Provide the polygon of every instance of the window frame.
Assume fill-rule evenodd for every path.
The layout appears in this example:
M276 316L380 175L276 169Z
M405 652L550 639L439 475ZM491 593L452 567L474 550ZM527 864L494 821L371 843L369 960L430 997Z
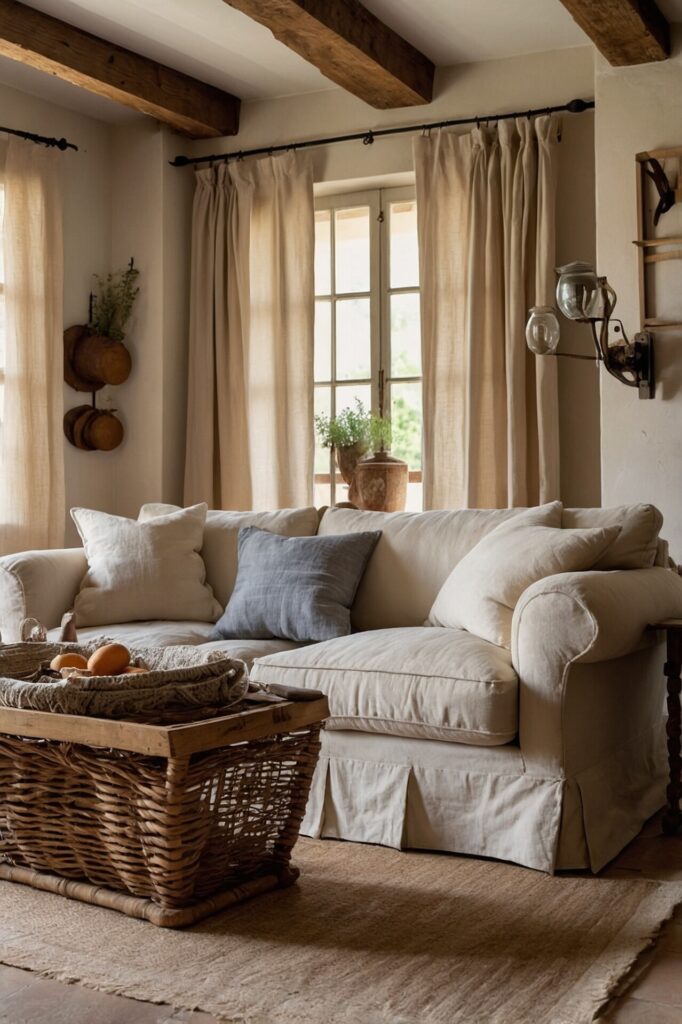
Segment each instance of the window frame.
M395 202L416 200L416 187L410 185L317 196L315 200L315 211L330 210L330 277L331 293L314 295L315 301L331 301L331 378L324 380L314 378L314 387L328 387L331 393L330 416L336 416L336 387L370 384L371 411L379 412L379 375L383 370L384 382L384 413L390 416L392 384L397 383L414 383L422 386L422 416L423 412L423 376L395 377L391 376L391 296L397 294L418 294L421 298L421 284L390 288L390 205ZM335 278L335 210L365 206L369 208L370 237L370 271L369 292L337 292ZM336 377L336 304L338 300L368 297L370 304L370 378L340 379ZM315 474L315 483L330 483L330 503L335 504L337 485L343 483L335 463L334 452L329 452L329 474ZM422 470L410 471L410 482L422 482Z

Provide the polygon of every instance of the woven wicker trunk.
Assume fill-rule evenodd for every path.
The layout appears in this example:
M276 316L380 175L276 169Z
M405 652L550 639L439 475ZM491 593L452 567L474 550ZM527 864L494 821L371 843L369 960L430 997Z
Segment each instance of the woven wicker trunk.
M163 726L0 708L0 877L97 903L164 926L182 927L255 893L294 882L298 873L290 864L319 751L319 724L328 712L325 700L262 705L195 722ZM45 656L43 645L28 644L27 655L39 665Z

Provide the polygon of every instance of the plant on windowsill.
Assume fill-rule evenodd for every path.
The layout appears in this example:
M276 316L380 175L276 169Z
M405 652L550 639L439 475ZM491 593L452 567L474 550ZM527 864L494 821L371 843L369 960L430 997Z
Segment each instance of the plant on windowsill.
M357 461L369 450L371 417L360 400L356 399L354 408L345 408L336 416L331 418L324 414L315 415L315 424L319 440L322 446L333 450L339 470L344 481L352 491L354 474ZM349 492L350 501L353 500Z

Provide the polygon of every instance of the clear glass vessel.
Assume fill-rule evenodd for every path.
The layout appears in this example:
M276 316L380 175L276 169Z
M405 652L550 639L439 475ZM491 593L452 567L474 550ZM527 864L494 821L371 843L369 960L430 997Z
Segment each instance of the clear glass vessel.
M547 306L538 306L531 308L525 332L527 344L530 350L538 355L544 355L556 351L560 338L560 327L554 308Z
M557 304L560 310L568 319L577 320L585 320L599 315L600 297L600 286L595 269L591 264L581 261L575 261L564 266L556 268L559 278L557 283L556 294Z

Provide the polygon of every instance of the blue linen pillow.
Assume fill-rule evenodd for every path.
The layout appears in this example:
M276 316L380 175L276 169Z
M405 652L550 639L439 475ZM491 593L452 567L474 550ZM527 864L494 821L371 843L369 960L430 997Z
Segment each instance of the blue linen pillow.
M350 608L370 557L381 535L380 531L309 537L284 537L256 527L241 528L238 537L238 566L236 582L227 607L211 633L210 640L282 638L302 642L322 641L351 633Z

